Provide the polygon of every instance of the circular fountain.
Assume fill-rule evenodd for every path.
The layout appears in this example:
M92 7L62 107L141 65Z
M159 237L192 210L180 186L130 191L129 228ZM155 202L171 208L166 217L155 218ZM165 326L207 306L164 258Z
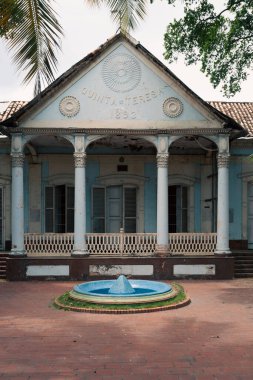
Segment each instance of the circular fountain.
M119 313L131 313L164 310L172 308L184 306L190 303L190 299L187 298L182 287L176 284L169 284L161 282L146 280L128 280L124 275L120 275L117 280L102 280L83 283L75 286L68 292L54 301L55 305L68 310L94 312Z
M88 302L102 304L132 304L154 302L165 300L175 296L176 291L172 286L165 283L145 280L128 280L124 275L120 275L117 280L104 280L89 282L74 286L74 289L70 293L70 297L77 300L87 301Z

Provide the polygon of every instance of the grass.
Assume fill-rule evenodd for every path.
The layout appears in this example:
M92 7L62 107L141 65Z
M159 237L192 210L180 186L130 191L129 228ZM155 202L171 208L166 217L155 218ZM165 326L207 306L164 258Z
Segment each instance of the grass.
M55 299L63 306L61 307L55 304L54 306L59 309L68 310L73 307L78 308L98 310L118 310L139 309L143 309L154 308L171 305L174 305L183 301L186 299L186 295L184 289L181 285L173 283L173 287L176 287L178 291L177 295L173 298L167 300L154 302L150 303L130 304L112 304L108 305L98 304L75 300L69 297L69 292L67 292Z

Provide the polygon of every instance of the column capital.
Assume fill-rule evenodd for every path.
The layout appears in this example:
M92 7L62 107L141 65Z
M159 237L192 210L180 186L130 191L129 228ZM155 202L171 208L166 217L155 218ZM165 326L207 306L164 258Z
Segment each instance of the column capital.
M75 166L77 168L82 168L86 166L86 153L84 152L75 152L73 156L74 156Z
M157 159L157 167L163 168L167 168L168 164L168 160L169 154L167 153L158 153L156 157Z
M12 167L23 167L24 159L24 154L22 153L11 153L12 161Z
M228 168L229 164L229 157L230 157L229 153L218 153L217 156L217 164L218 168Z

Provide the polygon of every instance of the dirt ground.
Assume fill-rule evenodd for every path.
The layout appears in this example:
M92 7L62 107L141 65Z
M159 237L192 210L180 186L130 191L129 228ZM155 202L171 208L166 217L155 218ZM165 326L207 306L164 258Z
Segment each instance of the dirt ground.
M0 282L0 379L13 379L56 380L60 379L105 380L171 380L248 379L253 380L253 279L227 281L181 281L192 301L190 305L180 309L144 314L120 315L106 315L69 312L55 309L52 305L53 298L72 288L74 284L70 282L41 282L37 281L23 282Z

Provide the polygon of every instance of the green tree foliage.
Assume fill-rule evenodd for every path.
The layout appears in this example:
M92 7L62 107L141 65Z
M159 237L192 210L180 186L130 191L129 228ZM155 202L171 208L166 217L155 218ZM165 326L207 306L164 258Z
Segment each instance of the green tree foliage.
M54 8L54 0L0 0L0 35L7 43L9 50L14 51L14 59L19 70L24 70L26 74L24 79L24 83L29 83L35 76L35 95L40 93L43 87L53 81L57 70L57 54L61 47L61 40L63 33L61 26ZM107 5L111 11L112 18L119 26L120 30L124 33L130 29L134 29L138 23L145 15L146 0L86 0L90 5L94 5L98 7L103 3Z
M46 0L1 0L0 15L0 36L5 39L10 50L14 52L13 58L19 69L25 70L26 74L24 80L25 84L35 77L35 94L40 93L43 86L49 83L54 79L54 75L57 65L57 52L60 48L62 29L57 19L57 15L51 6L50 1Z
M0 37L5 37L6 39L10 39L13 35L12 31L21 21L22 23L22 17L20 13L21 12L18 12L17 4L16 0L15 2L11 0L1 0L0 3Z
M201 62L201 69L209 78L214 87L221 85L225 95L229 97L240 91L242 82L247 78L247 74L250 68L252 68L253 56L253 0L237 1L239 0L223 0L220 5L224 5L222 9L217 10L210 0L184 0L184 17L178 20L174 20L167 28L167 31L164 37L165 49L164 57L171 62L177 59L180 54L184 55L186 64L189 65ZM179 0L168 0L168 3L176 5Z

